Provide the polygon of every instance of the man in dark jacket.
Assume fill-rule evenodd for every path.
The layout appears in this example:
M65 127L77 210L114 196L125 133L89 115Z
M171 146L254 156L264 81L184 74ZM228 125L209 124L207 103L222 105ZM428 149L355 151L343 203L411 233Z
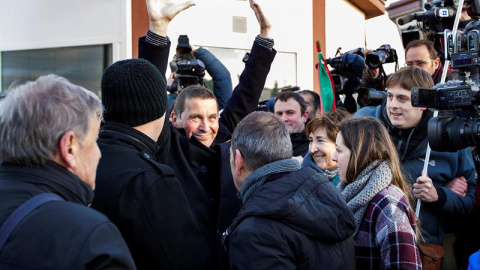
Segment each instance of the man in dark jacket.
M231 169L235 185L239 192L244 205L231 225L224 234L225 238L224 242L228 250L231 269L355 269L354 249L352 237L355 227L353 215L341 195L324 174L320 174L309 168L301 168L298 162L292 158L291 145L288 131L280 119L271 113L263 112L254 112L241 121L233 134L231 145Z
M58 76L47 75L13 89L0 104L0 160L4 160L0 167L0 257L0 269L135 269L132 257L116 226L100 213L87 207L92 202L95 183L95 172L101 155L96 142L102 114L102 106L98 98L84 88L77 86ZM9 236L5 231L19 213L30 213L18 222ZM42 205L33 203L46 196L57 197L56 201L47 201ZM31 212L22 211L32 203ZM3 247L1 239L6 240Z
M427 177L421 176L424 165L428 142L428 121L434 114L426 108L413 107L411 103L411 90L413 86L425 88L433 88L433 81L430 75L423 70L413 67L407 67L393 74L387 81L387 100L381 105L372 109L365 107L355 113L354 117L363 116L372 116L380 120L387 128L397 148L405 178L412 189L413 196L421 200L420 216L421 242L442 245L444 240L444 229L445 220L452 217L458 217L469 213L473 208L475 201L475 169L470 149L466 148L455 152L445 152L431 151L428 167ZM463 178L465 185L460 192L452 190L449 185L452 179Z
M290 134L292 145L293 157L300 157L302 161L303 159L309 148L309 140L304 131L307 122L309 118L309 113L307 110L307 106L305 101L301 95L291 91L284 91L276 96L274 106L274 113L281 118Z
M276 52L273 48L273 40L269 39L269 31L271 26L258 5L251 1L250 5L256 14L260 25L260 35L256 37L252 50L243 57L245 68L240 77L239 82L222 113L218 115L218 108L215 96L203 87L195 86L188 87L180 92L176 100L175 107L171 115L172 123L166 122L158 141L161 150L156 156L157 161L164 161L173 168L184 190L195 218L202 232L207 237L211 251L215 252L220 246L219 236L229 225L242 205L231 179L227 143L236 125L244 116L255 110ZM147 1L150 23L150 27L146 36L139 39L139 57L148 60L156 66L162 74L166 72L170 42L166 36L167 28L164 22L169 22L170 15L155 11L173 10L164 8L169 5L168 1Z

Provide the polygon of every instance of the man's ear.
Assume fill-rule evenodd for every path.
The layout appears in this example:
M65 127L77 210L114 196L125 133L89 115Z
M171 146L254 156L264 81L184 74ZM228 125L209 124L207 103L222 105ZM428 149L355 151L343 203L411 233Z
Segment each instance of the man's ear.
M77 141L77 137L75 135L72 131L68 131L60 138L59 147L60 156L61 160L65 165L68 168L75 168L76 166L76 154L79 146Z
M178 122L177 124L178 119L176 115L172 109L172 112L170 114L170 119L169 119L173 125L174 126L178 128Z
M245 166L243 157L241 153L237 148L235 151L235 173L237 177L241 175L245 168L243 167Z
M434 61L434 66L435 70L439 68L438 67L440 66L440 59L437 57Z
M309 117L309 112L307 111L305 111L303 115L303 121L305 124L308 119Z

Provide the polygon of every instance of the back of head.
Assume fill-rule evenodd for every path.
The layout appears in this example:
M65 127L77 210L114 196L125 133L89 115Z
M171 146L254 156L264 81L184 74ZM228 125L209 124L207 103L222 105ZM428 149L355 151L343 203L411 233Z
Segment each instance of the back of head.
M339 131L347 148L351 151L349 163L346 173L346 179L349 183L353 182L356 178L368 165L377 160L388 160L391 167L393 177L392 184L396 185L400 188L405 191L404 179L401 172L400 163L396 149L387 130L380 121L372 117L360 117L343 121L340 125Z
M292 157L292 146L289 134L283 122L275 115L271 113L258 111L250 114L243 119L237 126L232 136L231 145L233 153L237 148L241 153L246 166L250 171L254 171L260 167L278 160L286 159Z
M275 103L277 103L279 101L286 102L290 99L294 99L300 106L300 112L302 116L305 112L307 107L307 105L305 101L301 95L292 91L285 91L278 94L275 99Z
M81 142L88 131L90 119L94 115L101 118L102 110L102 105L96 96L91 92L79 86L73 84L61 77L54 75L41 76L35 81L26 83L11 89L6 97L0 103L0 159L5 163L23 166L40 166L45 164L48 160L52 160L59 151L59 139L67 132L72 130Z
M306 94L311 96L314 102L314 110L317 111L320 107L320 98L318 94L316 92L308 90L302 90L297 92L295 92L301 95ZM313 117L312 115L311 117Z
M212 99L216 101L217 101L215 95L207 88L202 86L196 85L191 85L182 90L178 95L175 102L173 110L177 117L181 117L181 115L184 111L185 109L185 105L187 100L196 99ZM217 109L218 107L218 101L217 103Z
M310 120L305 129L305 133L307 137L312 133L314 133L317 129L321 128L325 128L327 136L332 142L335 142L337 134L339 130L339 126L342 121L350 118L353 116L345 108L339 108L335 111L327 112L326 114L319 117L314 118Z
M166 83L165 79L155 66L143 59L128 59L126 60L118 61L109 66L104 72L101 80L102 102L105 107L104 118L106 122L111 121L121 123L133 127L139 126L153 121L162 117L166 111L167 105Z
M431 75L425 70L414 67L406 67L401 69L393 74L387 79L386 86L388 88L397 85L406 90L409 90L413 87L430 88L434 86L434 82Z

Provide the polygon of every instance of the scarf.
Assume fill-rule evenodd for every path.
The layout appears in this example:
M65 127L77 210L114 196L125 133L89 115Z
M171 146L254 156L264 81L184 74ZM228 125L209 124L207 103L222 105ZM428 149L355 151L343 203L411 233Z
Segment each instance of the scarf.
M347 204L354 214L354 216L356 227L354 234L355 236L358 232L359 228L368 204L376 195L390 184L392 180L392 171L387 161L376 160L367 166L357 177L352 183L348 184L342 183L341 181L337 187L346 200Z
M265 181L270 175L285 172L291 172L301 169L299 162L296 160L290 158L273 162L265 165L257 169L248 176L245 180L240 191L240 196L244 204L254 195L259 187L262 186Z

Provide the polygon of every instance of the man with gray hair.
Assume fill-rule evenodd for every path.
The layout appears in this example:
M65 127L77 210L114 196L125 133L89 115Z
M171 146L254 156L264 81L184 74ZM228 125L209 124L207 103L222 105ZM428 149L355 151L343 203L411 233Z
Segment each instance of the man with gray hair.
M232 173L235 185L243 202L243 206L231 225L224 234L224 244L228 249L230 269L354 269L354 248L351 236L355 228L353 216L339 192L330 184L326 175L316 173L312 168L301 168L298 162L292 158L291 143L288 130L280 118L268 112L253 112L241 121L232 135L230 159Z
M102 115L102 105L94 94L55 75L47 75L12 89L0 103L0 158L3 162L0 167L0 269L135 269L132 257L118 229L105 216L94 210L87 207L92 201L96 175L96 169L101 155L96 142Z

